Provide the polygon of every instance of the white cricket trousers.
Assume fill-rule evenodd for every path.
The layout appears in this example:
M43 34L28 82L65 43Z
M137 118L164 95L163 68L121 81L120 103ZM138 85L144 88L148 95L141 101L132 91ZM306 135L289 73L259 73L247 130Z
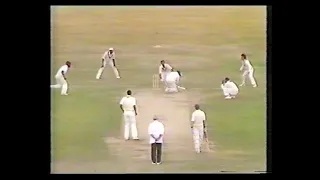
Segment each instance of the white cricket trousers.
M222 88L224 96L231 96L235 97L238 93L238 89L228 88L224 88L226 87Z
M166 87L165 92L173 93L174 92L178 92L176 81L166 81Z
M163 82L164 87L167 87L167 83L166 79L168 75L170 72L163 72L161 73L161 77L160 81Z
M132 139L138 139L138 135L136 123L136 119L135 112L133 111L126 111L123 113L124 119L124 137L127 141L129 138L130 131L131 131L131 135Z
M252 85L256 85L256 82L254 76L254 70L245 70L243 73L242 78L242 82L243 86L245 84L247 79L249 80Z
M67 94L68 88L68 84L66 80L65 80L63 76L55 76L56 82L56 84L55 85L51 85L51 88L61 88L61 94L63 95Z
M107 61L109 62L104 61L103 66L104 67L99 68L99 69L96 75L96 79L100 79L103 73L106 66L109 65L112 69L116 77L116 78L120 78L118 69L113 65L113 61Z
M159 81L166 83L166 79L167 75L171 72L162 72L161 75L161 80Z
M196 152L200 152L201 148L201 145L203 138L204 131L203 126L201 127L193 127L192 132L193 130L193 135L194 145Z

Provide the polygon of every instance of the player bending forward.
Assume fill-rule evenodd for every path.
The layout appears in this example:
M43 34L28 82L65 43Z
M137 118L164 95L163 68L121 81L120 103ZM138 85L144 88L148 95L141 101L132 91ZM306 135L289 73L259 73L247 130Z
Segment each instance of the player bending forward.
M193 107L195 107L195 111L192 113L191 122L191 127L193 135L194 145L196 152L199 153L201 152L201 146L204 135L206 132L206 122L205 124L206 116L204 112L205 111L200 110L200 106L197 104Z
M127 96L123 97L120 102L120 107L123 113L125 127L124 128L124 136L125 140L129 140L129 133L131 129L131 135L132 139L137 140L139 139L136 125L136 118L137 112L136 103L136 99L130 95L132 95L131 89L127 91Z
M49 86L52 88L61 88L61 95L69 95L67 94L68 88L68 84L66 76L66 72L67 74L68 70L71 66L71 63L72 62L68 61L64 64L66 65L61 66L57 72L55 76L56 82L57 84Z
M166 87L165 92L169 92L170 93L174 92L178 92L178 89L182 89L185 90L186 88L179 86L179 83L182 76L180 71L174 71L174 69L172 69L172 70L166 77L165 83L166 81Z
M253 87L257 87L255 79L253 75L254 71L254 69L252 65L245 54L241 54L242 65L240 69L240 71L243 71L242 80L242 84L241 82L240 86L244 86L246 82L246 78L247 80L248 78L251 83Z
M234 82L230 81L230 80L227 76L222 82L221 87L223 91L223 93L225 97L225 99L234 99L238 93L239 91L239 90L237 86Z
M106 66L108 65L112 68L114 73L116 77L116 78L120 78L118 69L117 69L115 61L116 61L115 56L115 52L113 48L109 48L109 50L104 53L102 57L102 64L100 68L97 73L96 78L97 79L101 79L101 77L103 73Z
M171 73L171 72L173 68L163 60L160 61L159 71L159 75L160 81L165 83L166 78L169 73Z

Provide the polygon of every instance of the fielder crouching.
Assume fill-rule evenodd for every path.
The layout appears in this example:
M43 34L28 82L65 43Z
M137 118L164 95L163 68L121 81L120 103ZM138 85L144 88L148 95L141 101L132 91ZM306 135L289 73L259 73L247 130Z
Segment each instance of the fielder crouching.
M179 85L180 80L182 76L181 72L177 70L176 72L173 68L172 70L166 77L166 87L165 92L172 93L178 92L178 89L182 89L185 90L185 88L180 86Z
M71 66L71 62L70 61L66 61L65 65L61 66L57 72L55 76L56 82L56 84L54 85L50 85L51 88L61 88L61 95L68 95L68 84L67 80L66 75L68 71Z
M234 99L238 93L239 91L239 90L236 84L233 82L227 77L222 81L221 88L223 91L223 93L225 97L225 99Z

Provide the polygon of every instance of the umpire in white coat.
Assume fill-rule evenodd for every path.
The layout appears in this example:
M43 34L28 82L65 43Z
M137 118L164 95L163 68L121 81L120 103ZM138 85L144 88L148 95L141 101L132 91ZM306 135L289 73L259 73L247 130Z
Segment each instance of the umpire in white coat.
M155 116L154 115L153 122L149 124L148 129L148 133L150 137L149 143L151 144L151 156L152 164L161 164L162 149L164 130L164 125L160 122L159 122L157 117Z

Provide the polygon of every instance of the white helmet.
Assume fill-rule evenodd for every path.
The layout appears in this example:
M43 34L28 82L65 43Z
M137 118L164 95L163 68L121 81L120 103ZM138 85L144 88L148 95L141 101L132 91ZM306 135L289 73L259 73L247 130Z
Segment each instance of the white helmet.
M109 51L112 50L112 51L115 50L111 47L110 46Z

